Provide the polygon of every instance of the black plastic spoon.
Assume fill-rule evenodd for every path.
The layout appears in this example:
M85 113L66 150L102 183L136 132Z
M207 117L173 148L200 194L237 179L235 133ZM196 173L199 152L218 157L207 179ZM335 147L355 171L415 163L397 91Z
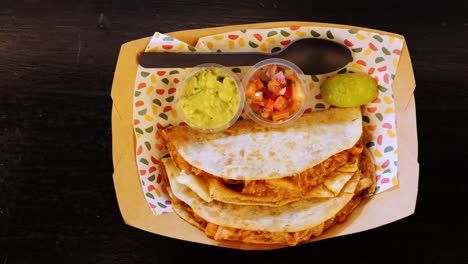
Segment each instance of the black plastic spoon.
M139 64L146 68L178 68L193 67L205 63L217 63L226 66L251 66L262 60L272 58L280 58L290 61L300 67L305 74L312 75L321 74L335 71L344 67L353 60L351 51L345 46L329 40L312 38L307 38L294 41L286 47L279 51L272 53L246 52L190 52L176 53L166 52L144 53L140 54L138 58Z

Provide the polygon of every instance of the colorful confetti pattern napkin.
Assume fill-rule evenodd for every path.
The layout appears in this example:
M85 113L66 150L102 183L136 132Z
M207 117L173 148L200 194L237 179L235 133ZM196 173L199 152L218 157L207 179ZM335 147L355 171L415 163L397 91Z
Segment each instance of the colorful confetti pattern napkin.
M394 98L391 86L396 72L403 44L401 39L378 33L337 28L306 26L293 26L283 28L269 29L242 30L200 38L196 45L192 46L164 34L155 33L146 48L146 52L186 52L209 51L227 52L238 51L275 52L285 47L294 40L301 38L324 38L344 44L352 50L354 59L345 69L327 74L310 76L310 93L313 95L306 112L328 109L330 106L322 100L319 87L327 77L346 72L364 72L374 77L378 81L379 97L364 107L363 120L366 129L371 132L372 140L366 146L374 156L376 162L377 182L376 194L398 185L397 170L397 143ZM142 189L149 206L157 215L172 212L170 198L161 187L162 178L158 168L159 160L168 153L156 131L164 126L183 124L173 104L177 87L186 69L179 68L167 69L152 69L139 66L134 87L133 116L134 130L136 138L136 159ZM231 67L232 71L242 78L249 67ZM247 118L244 114L241 118Z

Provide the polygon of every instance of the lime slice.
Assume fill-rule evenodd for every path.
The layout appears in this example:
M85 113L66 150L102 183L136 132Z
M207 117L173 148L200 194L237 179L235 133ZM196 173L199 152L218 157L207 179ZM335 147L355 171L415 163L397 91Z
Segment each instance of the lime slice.
M326 80L321 87L321 95L326 102L332 105L340 107L354 107L367 104L377 98L378 92L378 88L376 80L372 77L366 74L360 73L345 73L343 74L339 74Z

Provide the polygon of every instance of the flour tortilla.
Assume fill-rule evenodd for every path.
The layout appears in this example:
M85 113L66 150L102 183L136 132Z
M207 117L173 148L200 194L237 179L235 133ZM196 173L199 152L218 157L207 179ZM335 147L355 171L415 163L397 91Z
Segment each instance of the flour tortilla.
M202 199L207 202L215 200L227 203L248 205L282 206L291 202L302 199L319 198L330 198L338 195L347 182L351 179L352 175L359 169L357 163L348 163L326 177L323 183L303 190L298 186L291 184L285 187L288 183L288 180L281 181L283 190L290 188L288 194L278 195L278 193L268 192L264 193L260 196L252 194L240 192L230 188L220 181L211 177L206 177L187 172L183 168L175 179L178 183L187 187L197 194Z
M182 126L169 127L164 132L167 136L168 144L172 145L185 161L194 167L211 175L225 179L240 180L267 180L281 178L301 173L311 168L337 153L353 147L362 135L362 119L359 106L351 108L336 108L305 114L288 127L276 128L261 127L250 120L237 121L232 127L224 131L213 133L205 133Z
M359 181L359 173L355 173L338 196L332 198L320 199L308 199L296 201L280 207L258 206L228 204L216 201L207 202L202 199L194 192L185 186L177 182L176 179L180 172L170 157L162 160L173 195L185 203L200 217L208 222L213 223L220 226L245 230L275 232L298 232L318 226L322 224L333 217L350 202L354 195L354 192Z

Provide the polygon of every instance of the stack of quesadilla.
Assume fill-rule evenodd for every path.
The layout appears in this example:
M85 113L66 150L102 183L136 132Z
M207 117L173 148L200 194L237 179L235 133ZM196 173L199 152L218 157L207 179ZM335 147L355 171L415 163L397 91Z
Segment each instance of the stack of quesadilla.
M336 108L305 114L295 122L287 127L273 128L261 126L250 120L239 121L227 130L214 133L203 133L184 126L173 126L160 131L170 155L162 160L167 190L172 199L174 211L183 219L202 230L210 237L218 241L227 240L250 243L296 245L322 233L336 222L344 221L364 196L372 194L375 188L375 175L373 162L364 147L365 136L363 132L360 108Z

